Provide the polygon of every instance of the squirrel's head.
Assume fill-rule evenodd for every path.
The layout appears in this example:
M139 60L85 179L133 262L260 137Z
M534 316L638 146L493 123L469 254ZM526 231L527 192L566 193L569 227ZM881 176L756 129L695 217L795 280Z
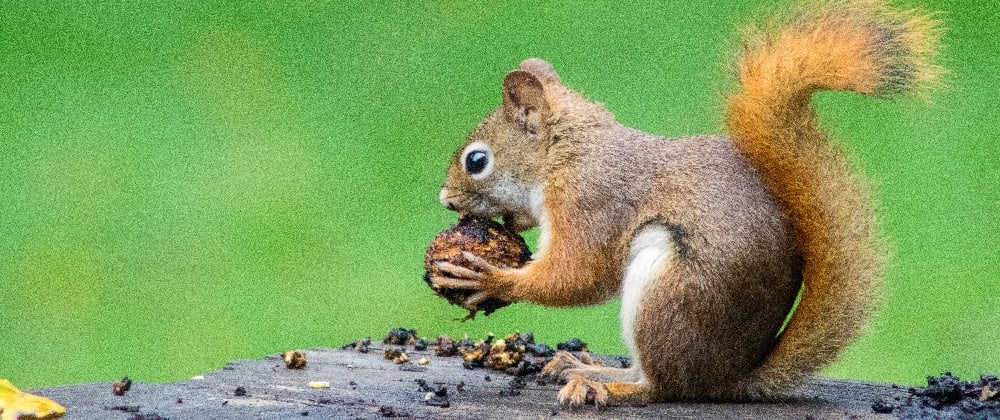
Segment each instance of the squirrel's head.
M476 127L453 156L440 197L441 204L460 213L490 218L501 217L508 226L520 232L537 225L542 202L542 187L547 173L550 146L553 142L552 125L555 119L551 91L561 88L559 78L549 63L538 59L528 59L521 63L520 68L509 73L503 82L502 103Z

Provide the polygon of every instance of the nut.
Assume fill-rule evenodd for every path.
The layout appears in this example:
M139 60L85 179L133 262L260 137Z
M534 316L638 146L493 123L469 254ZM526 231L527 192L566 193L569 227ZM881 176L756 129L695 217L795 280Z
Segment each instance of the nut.
M472 307L467 307L463 304L475 291L446 288L434 288L430 279L432 275L447 275L439 270L435 263L446 262L465 267L475 269L462 255L463 251L471 253L500 268L519 268L529 261L531 256L530 250L522 237L512 230L490 219L471 217L462 217L458 223L441 232L432 240L425 254L425 281L437 295L444 298L453 304L465 307L470 313L462 320L473 319L478 311L483 311L485 315L489 315L496 310L513 303L495 298L490 298Z

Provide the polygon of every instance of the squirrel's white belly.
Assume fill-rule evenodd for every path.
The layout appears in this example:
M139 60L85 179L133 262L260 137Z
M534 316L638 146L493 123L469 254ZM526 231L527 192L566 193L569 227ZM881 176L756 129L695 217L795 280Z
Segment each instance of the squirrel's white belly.
M620 317L623 340L628 347L633 360L636 360L634 329L642 299L649 284L666 268L675 250L673 237L670 231L664 226L656 224L649 224L636 234L631 243L628 264L626 268L621 290L621 308Z

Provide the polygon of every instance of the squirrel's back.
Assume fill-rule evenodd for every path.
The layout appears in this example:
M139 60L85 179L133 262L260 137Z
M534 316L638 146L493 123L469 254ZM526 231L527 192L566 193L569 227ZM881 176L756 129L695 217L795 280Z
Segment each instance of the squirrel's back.
M895 11L875 0L810 2L772 29L763 29L748 39L738 72L741 91L728 98L727 127L737 147L761 175L771 193L790 217L804 264L804 284L800 302L772 353L756 371L733 391L736 398L765 398L774 396L835 359L844 348L856 339L874 308L884 260L865 181L852 172L848 161L819 127L809 98L818 90L846 90L879 97L915 91L933 82L942 71L929 61L936 47L938 24L931 15L916 11Z

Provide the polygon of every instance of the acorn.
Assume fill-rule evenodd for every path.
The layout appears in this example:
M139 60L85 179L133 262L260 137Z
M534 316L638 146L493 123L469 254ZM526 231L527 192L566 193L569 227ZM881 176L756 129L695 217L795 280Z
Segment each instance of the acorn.
M489 298L472 307L464 307L464 301L476 291L445 288L435 288L430 281L431 275L442 275L450 277L447 273L442 273L437 267L435 263L443 261L476 270L462 254L463 251L471 253L500 268L519 268L530 260L531 252L524 240L518 233L490 219L467 216L459 219L458 223L437 234L430 244L425 254L425 268L424 281L431 287L435 294L455 305L462 306L470 312L463 320L474 319L477 312L481 311L487 316L496 310L513 303L496 298Z

